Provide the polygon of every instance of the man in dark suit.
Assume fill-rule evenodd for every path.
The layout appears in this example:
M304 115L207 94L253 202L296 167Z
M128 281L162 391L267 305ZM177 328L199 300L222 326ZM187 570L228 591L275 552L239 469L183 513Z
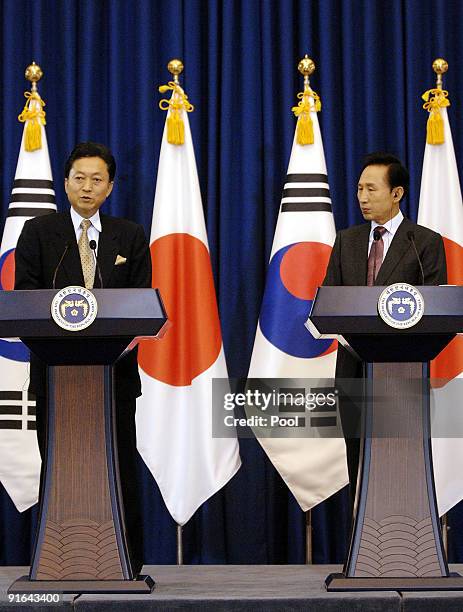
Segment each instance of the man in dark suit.
M102 214L98 211L113 189L116 166L112 153L104 145L89 142L76 145L65 165L65 190L71 206L70 211L37 217L26 222L17 245L15 255L15 289L23 290L61 288L71 285L111 288L142 288L151 286L151 261L149 247L142 227L130 221ZM141 522L139 513L136 480L136 443L135 420L136 398L142 393L135 350L116 363L115 377L116 417L120 475L128 533L135 573L141 569L142 553ZM46 409L46 370L44 364L31 354L30 389L37 397L37 432L41 455L45 453L47 424ZM92 246L96 249L101 279L96 267Z
M386 153L375 153L366 157L358 184L357 196L364 219L369 222L343 230L337 234L323 284L334 286L388 285L399 282L406 282L413 285L438 285L447 283L445 252L442 237L438 234L405 218L400 211L400 202L408 191L409 174L398 158ZM341 393L340 411L345 437L352 504L355 498L359 458L360 438L351 435L359 430L360 410L350 399ZM363 377L362 363L355 359L350 352L340 345L336 365L336 380Z

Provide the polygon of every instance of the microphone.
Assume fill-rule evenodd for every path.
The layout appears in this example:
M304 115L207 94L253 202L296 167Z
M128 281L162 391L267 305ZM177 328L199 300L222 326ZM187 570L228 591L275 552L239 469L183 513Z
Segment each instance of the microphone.
M52 289L55 289L57 274L66 254L70 247L70 243L68 240L65 245L65 248L57 265L54 271L52 285Z
M373 233L373 240L376 242L381 239L381 234L378 229L379 228L375 228L375 229Z
M418 253L415 242L415 236L414 232L410 230L410 231L407 232L407 237L411 243L413 247L416 256L420 269L422 280L422 285L425 285L424 274L424 272L421 260Z
M100 288L103 288L103 284L101 272L96 255L96 251L97 245L95 240L90 240L89 243L90 248L92 251L94 256L96 268L97 271L100 284Z

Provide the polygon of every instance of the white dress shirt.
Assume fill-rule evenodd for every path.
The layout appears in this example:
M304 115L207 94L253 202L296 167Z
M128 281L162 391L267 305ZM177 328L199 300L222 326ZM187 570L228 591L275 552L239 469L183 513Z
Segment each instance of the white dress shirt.
M98 251L98 246L99 236L102 229L99 211L97 211L93 216L88 219L91 223L91 225L88 229L87 233L89 241L95 240L97 247L95 253L96 255ZM73 225L76 237L77 242L78 242L82 233L82 228L79 226L84 218L82 217L71 207L70 212Z
M371 228L369 238L368 254L369 254L373 241L373 236L374 230L378 227L384 227L386 230L382 236L384 245L383 258L383 262L385 258L390 245L395 234L404 218L402 213L399 208L398 213L391 219L384 224L380 224L374 221L371 222Z

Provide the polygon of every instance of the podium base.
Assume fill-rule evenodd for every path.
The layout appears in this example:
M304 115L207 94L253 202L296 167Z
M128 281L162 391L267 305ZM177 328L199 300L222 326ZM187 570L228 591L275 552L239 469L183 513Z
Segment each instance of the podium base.
M72 594L150 594L155 586L154 580L148 575L140 575L134 580L30 580L28 576L22 576L12 583L8 590L8 594L27 593L49 593Z
M326 589L331 592L368 591L453 591L463 590L463 576L457 573L450 573L449 576L425 577L375 577L369 578L357 577L347 577L342 573L334 573L327 576L325 583Z

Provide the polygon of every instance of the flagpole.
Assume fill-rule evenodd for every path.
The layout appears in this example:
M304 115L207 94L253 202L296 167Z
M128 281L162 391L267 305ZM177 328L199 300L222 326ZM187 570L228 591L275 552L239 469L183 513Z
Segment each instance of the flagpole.
M442 536L444 550L447 558L448 558L448 533L449 529L448 522L448 516L446 512L441 518L441 522Z
M177 531L177 564L178 566L183 565L183 528L181 525L177 524L176 533Z
M306 547L306 564L310 565L313 564L313 538L312 515L310 508L305 514L305 525ZM304 93L306 94L311 93L310 82L310 77L315 70L315 62L305 54L304 58L301 59L298 65L298 71L304 76Z
M311 565L313 564L313 541L312 518L312 514L311 510L307 510L305 514L306 536L306 564Z
M183 529L182 525L177 524L176 529L177 562L177 566L183 565ZM179 86L179 76L182 72L184 67L182 61L177 59L172 59L167 66L168 70L173 76L174 83Z
M446 60L442 58L437 58L432 65L433 71L437 74L436 83L436 88L442 90L443 88L443 80L442 75L446 73L448 69L448 64ZM448 516L446 512L441 518L441 522L442 538L444 550L447 558L448 558Z

